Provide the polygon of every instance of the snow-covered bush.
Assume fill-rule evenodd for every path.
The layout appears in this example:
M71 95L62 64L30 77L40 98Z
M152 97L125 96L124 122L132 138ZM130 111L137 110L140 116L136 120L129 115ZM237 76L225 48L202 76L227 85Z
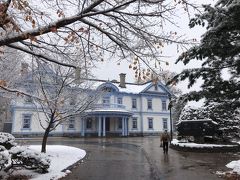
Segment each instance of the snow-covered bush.
M49 167L50 165L50 159L45 154L39 153L30 149L26 147L23 147L17 146L12 148L11 148L9 152L11 155L12 162L13 166L19 165L22 166L27 169L31 169L40 171L41 173L45 173Z
M15 141L15 137L12 135L8 133L0 132L0 145L4 146L6 149L10 149L12 147L16 145L17 144L13 141Z
M0 172L3 168L4 169L8 162L9 157L10 157L9 153L4 146L0 146Z
M15 167L26 168L26 169L35 170L42 173L48 172L47 171L50 165L50 160L45 154L39 153L26 147L21 146L17 146L17 143L14 142L15 140L14 136L10 135L12 134L0 132L0 179L1 177L2 171L7 172L10 170L14 170Z

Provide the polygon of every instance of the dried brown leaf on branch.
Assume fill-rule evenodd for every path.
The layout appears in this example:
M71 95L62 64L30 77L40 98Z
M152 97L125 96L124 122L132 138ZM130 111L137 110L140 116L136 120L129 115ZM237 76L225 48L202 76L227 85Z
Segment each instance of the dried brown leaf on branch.
M0 80L0 86L5 87L7 86L7 82L4 80Z

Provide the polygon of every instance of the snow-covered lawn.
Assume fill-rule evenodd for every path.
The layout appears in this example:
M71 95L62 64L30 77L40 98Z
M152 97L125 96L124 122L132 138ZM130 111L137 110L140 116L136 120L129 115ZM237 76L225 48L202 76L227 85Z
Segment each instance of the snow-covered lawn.
M189 143L181 142L180 142L176 139L173 139L171 142L171 144L176 145L178 145L182 147L198 148L209 148L213 147L211 148L216 147L233 147L238 145L228 145L212 144L203 144L191 143L187 142Z
M42 179L49 180L54 180L65 176L65 175L71 171L67 171L63 172L61 171L73 164L82 159L86 154L87 153L83 150L78 148L68 146L56 145L48 145L47 148L47 154L51 160L51 164L49 170L49 172L45 174L41 174L35 173L31 171L23 170L15 172L14 174L18 174L27 175L31 176L31 179L36 180L44 180ZM28 147L39 152L40 152L42 146L38 145L32 145Z

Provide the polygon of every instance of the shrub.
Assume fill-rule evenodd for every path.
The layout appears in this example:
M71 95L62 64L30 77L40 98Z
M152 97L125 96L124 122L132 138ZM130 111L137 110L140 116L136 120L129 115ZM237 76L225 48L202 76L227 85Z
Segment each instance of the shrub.
M6 147L4 148L9 149L13 147L14 146L16 146L15 139L16 138L12 135L8 133L0 132L0 145Z
M36 170L42 173L46 173L50 165L50 159L44 154L36 152L26 147L14 147L10 149L9 153L11 154L12 164L14 166L22 166L27 169L34 170Z
M50 165L50 160L45 154L39 153L28 148L27 147L19 146L14 142L15 140L14 136L10 135L12 134L4 133L0 132L0 174L7 172L11 169L12 171L16 167L21 167L26 169L35 170L41 173L46 173Z

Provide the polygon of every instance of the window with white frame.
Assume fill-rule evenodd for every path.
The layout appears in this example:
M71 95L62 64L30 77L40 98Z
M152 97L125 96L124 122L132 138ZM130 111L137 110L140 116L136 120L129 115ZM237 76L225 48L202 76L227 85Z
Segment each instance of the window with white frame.
M69 117L68 129L74 129L75 127L75 117L71 116L72 117Z
M163 129L166 130L168 129L168 119L166 118L161 119L163 120Z
M167 109L166 100L162 100L162 111L166 111Z
M118 129L122 129L122 118L120 116L118 119Z
M153 118L148 118L148 129L153 129Z
M136 98L132 98L132 108L135 109L137 108L137 99Z
M137 125L137 119L138 118L134 117L132 119L132 129L137 129L138 128Z
M105 105L109 105L110 103L110 97L103 97L103 99L102 103Z
M122 97L118 97L117 100L117 104L122 104Z
M30 129L31 124L31 120L32 116L31 114L24 114L23 117L23 123L22 128L25 129Z
M86 123L86 127L87 129L91 129L92 127L92 119L91 118L87 118Z
M147 107L148 109L152 109L152 99L147 99Z

